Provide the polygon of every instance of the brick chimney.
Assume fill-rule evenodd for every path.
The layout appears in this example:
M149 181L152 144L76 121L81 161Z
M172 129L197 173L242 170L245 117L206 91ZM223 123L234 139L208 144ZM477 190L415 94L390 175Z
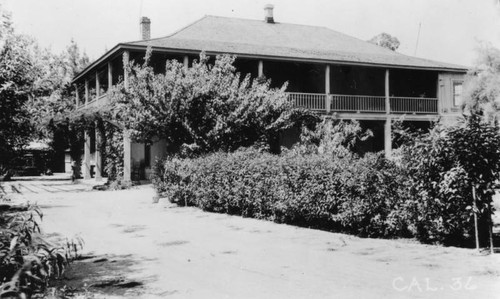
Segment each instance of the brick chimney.
M140 21L140 36L142 40L149 40L151 37L150 25L151 23L150 19L147 17L142 17Z
M273 12L273 8L275 7L271 4L268 4L264 6L265 13L265 17L264 19L266 23L274 23Z

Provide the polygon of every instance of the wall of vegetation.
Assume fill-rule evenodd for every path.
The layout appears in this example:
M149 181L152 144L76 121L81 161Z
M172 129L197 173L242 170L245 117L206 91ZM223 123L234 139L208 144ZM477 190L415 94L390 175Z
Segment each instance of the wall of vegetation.
M153 182L158 192L177 204L199 207L207 211L224 213L353 234L366 237L414 237L423 242L451 245L472 246L474 239L473 210L478 210L481 223L486 224L491 213L491 196L494 191L492 185L499 173L500 157L498 150L500 145L497 127L471 117L461 125L454 127L436 127L431 133L408 135L408 142L396 154L396 159L388 160L381 154L368 154L362 157L354 155L346 148L351 142L345 138L360 130L348 125L338 124L343 129L332 135L332 124L320 125L317 132L306 134L305 142L295 148L280 155L273 155L253 149L246 149L231 153L213 153L193 159L171 157L157 163ZM473 208L471 191L473 186L478 190L478 209ZM487 238L487 234L482 234L482 239Z

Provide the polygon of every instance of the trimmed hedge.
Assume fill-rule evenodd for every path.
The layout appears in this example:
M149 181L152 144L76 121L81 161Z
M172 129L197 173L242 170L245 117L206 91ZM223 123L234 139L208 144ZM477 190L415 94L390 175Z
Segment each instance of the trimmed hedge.
M337 158L326 155L301 155L290 153L278 156L251 150L246 150L233 153L217 153L194 159L169 158L158 162L155 168L153 182L158 192L168 197L170 201L183 205L197 206L207 211L225 213L329 230L346 232L362 236L381 237L409 236L403 204L408 197L407 183L401 169L395 164L387 160L380 154L369 154L362 158L345 157Z

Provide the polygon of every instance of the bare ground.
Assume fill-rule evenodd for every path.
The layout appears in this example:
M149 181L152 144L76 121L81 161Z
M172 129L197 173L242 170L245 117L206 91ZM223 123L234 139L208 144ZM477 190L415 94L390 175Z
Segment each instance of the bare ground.
M364 239L351 236L220 214L207 213L194 208L177 207L164 202L152 204L153 191L150 186L141 186L135 189L123 191L87 191L89 187L79 184L73 185L68 182L27 182L15 187L21 190L17 197L24 200L37 201L45 213L42 227L45 233L57 236L81 236L86 242L82 259L74 262L58 285L66 285L69 289L86 290L89 297L104 298L120 297L143 298L407 298L500 298L500 255L488 255L469 249L423 245L409 240ZM29 193L28 188L39 191Z

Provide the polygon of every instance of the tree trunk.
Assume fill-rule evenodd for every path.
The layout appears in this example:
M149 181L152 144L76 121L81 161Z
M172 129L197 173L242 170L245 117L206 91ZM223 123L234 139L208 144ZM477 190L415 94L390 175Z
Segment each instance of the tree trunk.
M478 223L478 219L477 212L478 210L476 200L476 191L474 186L472 187L473 203L474 222L475 236L476 250L480 251L479 250L479 242Z

